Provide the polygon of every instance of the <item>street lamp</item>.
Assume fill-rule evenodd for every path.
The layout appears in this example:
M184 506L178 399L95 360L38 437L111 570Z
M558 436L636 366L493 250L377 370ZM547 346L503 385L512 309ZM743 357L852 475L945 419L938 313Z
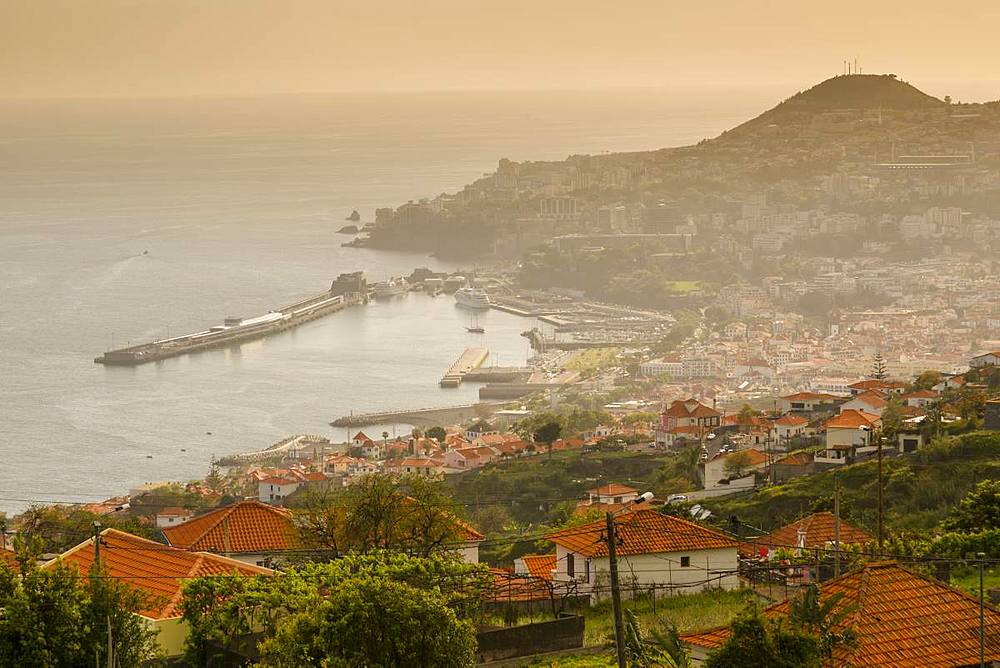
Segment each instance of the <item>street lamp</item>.
M615 517L627 510L632 506L647 503L655 497L652 492L647 491L628 503L616 513L611 511L606 511L606 533L610 575L614 620L616 650L618 667L627 668L625 659L624 646L624 634L616 549Z

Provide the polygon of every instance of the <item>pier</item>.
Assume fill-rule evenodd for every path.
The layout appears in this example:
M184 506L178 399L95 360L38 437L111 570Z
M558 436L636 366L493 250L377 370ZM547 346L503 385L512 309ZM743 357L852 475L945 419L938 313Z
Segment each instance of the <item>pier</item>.
M418 426L431 426L458 423L475 416L482 410L478 404L465 404L451 407L425 408L353 414L340 417L330 422L330 426L347 428L400 423Z
M252 318L226 318L224 323L200 332L151 342L109 351L94 359L95 363L113 366L136 366L150 362L219 347L223 347L261 338L296 327L307 322L341 310L360 301L359 296L338 294L328 291Z
M485 361L489 355L488 349L484 348L467 348L453 365L449 369L439 383L440 387L447 388L458 387L461 383L467 374L479 368Z

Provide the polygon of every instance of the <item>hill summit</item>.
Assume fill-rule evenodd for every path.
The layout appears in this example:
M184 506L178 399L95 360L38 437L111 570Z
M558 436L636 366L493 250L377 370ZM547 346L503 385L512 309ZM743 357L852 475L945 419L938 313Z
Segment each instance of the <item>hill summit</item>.
M800 92L744 125L754 126L790 120L801 115L813 115L826 112L852 109L925 110L943 106L944 102L921 91L908 83L901 81L893 74L840 75L824 81L805 91Z

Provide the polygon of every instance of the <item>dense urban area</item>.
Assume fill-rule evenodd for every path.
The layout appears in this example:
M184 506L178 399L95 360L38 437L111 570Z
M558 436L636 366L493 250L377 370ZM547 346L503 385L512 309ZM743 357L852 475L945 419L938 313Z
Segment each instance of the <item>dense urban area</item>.
M926 95L892 75L851 75L830 79L746 123L696 145L638 153L574 155L561 162L501 162L461 191L378 210L374 221L344 227L346 246L424 251L474 264L465 272L423 271L371 285L362 273L341 275L324 294L252 322L232 323L197 335L231 345L251 327L292 324L418 289L523 316L533 355L524 367L485 366L488 348L469 348L433 387L481 382L475 405L419 410L420 396L394 414L334 416L327 434L291 434L275 444L248 443L207 463L203 480L149 482L100 503L35 504L0 525L0 665L429 666L970 666L1000 663L1000 270L1000 103L963 104ZM142 355L184 354L176 340L105 353L105 363L138 364Z

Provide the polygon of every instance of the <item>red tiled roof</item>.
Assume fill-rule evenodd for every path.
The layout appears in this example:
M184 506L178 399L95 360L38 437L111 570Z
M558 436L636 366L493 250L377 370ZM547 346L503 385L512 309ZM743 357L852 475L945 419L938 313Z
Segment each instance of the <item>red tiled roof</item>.
M834 541L836 517L830 512L818 512L781 527L764 536L755 538L747 542L753 546L772 548L795 548L798 544L798 533L801 528L805 533L805 547L810 549L818 547L823 548ZM863 544L873 540L872 536L866 531L852 525L841 519L840 524L840 541L841 545ZM751 554L757 554L755 549Z
M540 555L525 555L520 558L527 570L530 577L547 580L552 580L552 572L556 567L556 553Z
M592 495L607 496L624 495L638 492L638 490L622 484L616 483L609 483L609 484L588 490L588 493Z
M883 408L887 403L883 395L877 391L869 390L858 395L855 400L861 401L874 408Z
M784 426L793 427L808 424L808 420L802 416L792 415L788 414L780 417L774 420L774 424Z
M796 452L788 455L776 461L775 463L793 466L803 466L807 465L813 461L811 456L807 453L803 452Z
M193 552L167 546L114 529L105 529L101 534L101 564L107 574L146 594L145 608L139 614L154 619L178 618L177 605L181 597L181 588L186 580L211 575L234 574L248 576L273 574L272 570L247 564L217 555L201 552ZM87 573L94 561L93 539L89 539L44 565L49 568L61 563L77 568L80 573Z
M762 452L753 448L746 448L733 452L721 453L717 454L713 459L728 459L739 453L745 453L745 456L748 460L750 466L756 466L765 463L767 460L767 456Z
M719 412L702 404L694 399L676 400L662 413L668 417L683 418L694 418L715 417L722 416ZM695 404L689 409L687 404Z
M871 427L881 421L879 416L861 410L853 409L848 409L843 411L838 415L831 418L825 424L826 428L849 428L856 429L862 426Z
M841 648L835 651L833 664L861 667L897 668L945 668L979 665L979 607L977 599L927 577L913 573L892 562L869 563L859 570L820 584L822 600L842 592L841 605L853 605L857 608L840 628L851 627L860 639L856 649ZM987 604L984 615L985 657L987 664L1000 659L1000 611ZM729 638L729 630L723 627L681 636L683 643L713 649L720 647ZM790 602L786 601L767 608L764 615L773 618L788 616Z
M164 528L163 533L171 545L185 549L217 552L252 553L289 550L299 546L298 536L289 511L254 500L248 500L215 510L176 526Z
M860 390L883 389L892 389L905 387L905 383L898 381L871 379L867 379L847 385L850 388Z
M636 511L618 518L616 522L617 533L623 544L618 550L619 556L736 547L740 544L736 541L715 530L675 517L662 514L653 510L644 509ZM547 539L572 551L585 556L604 556L608 553L602 535L606 528L606 520L601 520L584 525L565 529L545 535Z

